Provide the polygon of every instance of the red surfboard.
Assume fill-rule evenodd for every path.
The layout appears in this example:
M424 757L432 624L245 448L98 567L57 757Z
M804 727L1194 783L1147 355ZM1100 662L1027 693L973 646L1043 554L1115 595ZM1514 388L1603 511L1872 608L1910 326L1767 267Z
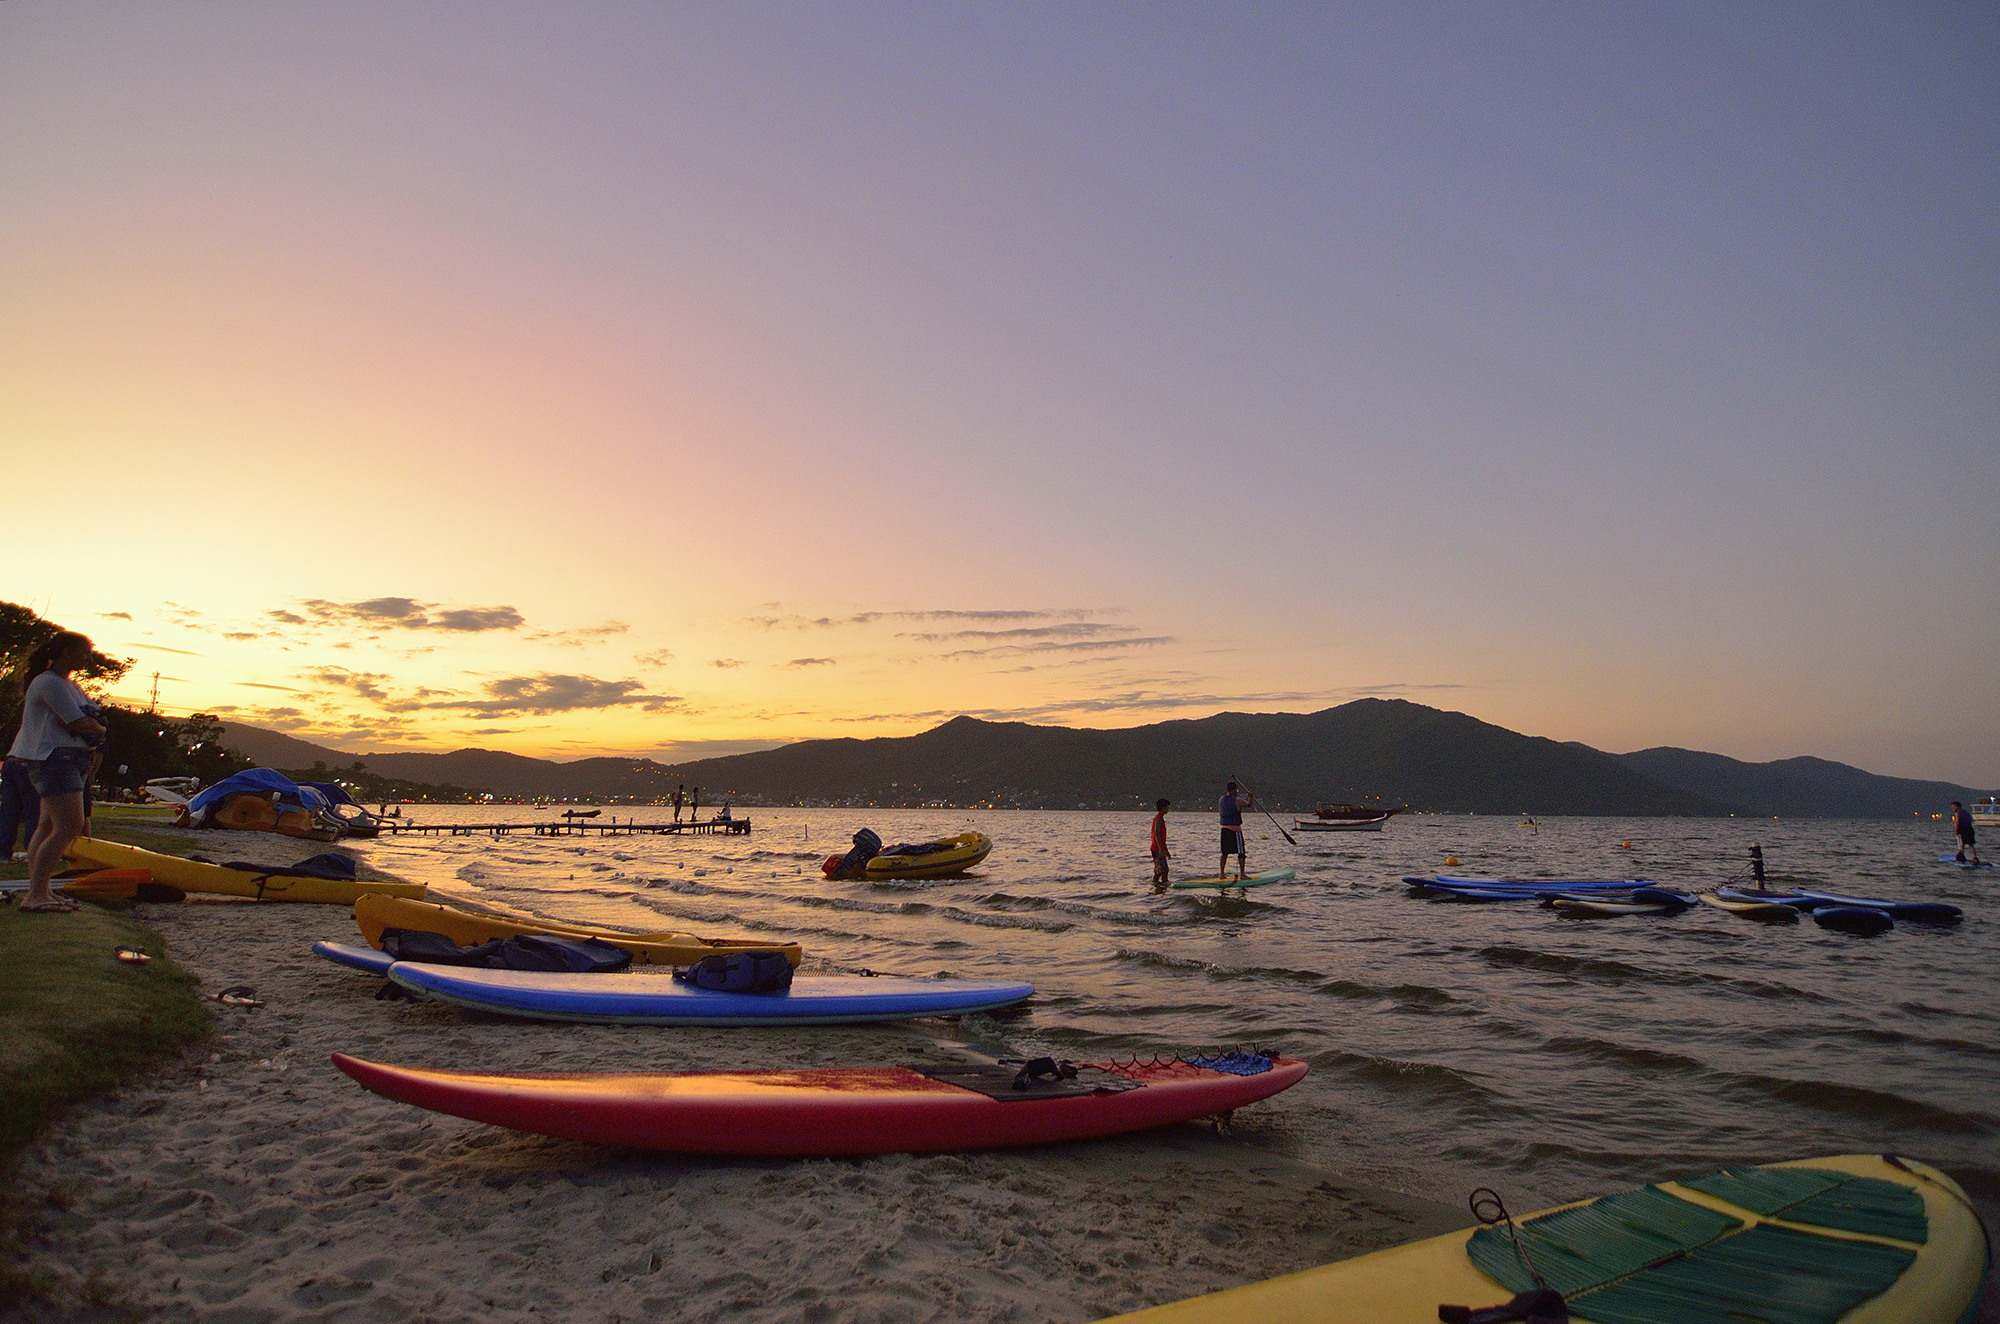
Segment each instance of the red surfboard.
M428 1070L375 1063L335 1053L333 1064L365 1087L387 1097L444 1113L527 1132L606 1144L707 1154L807 1157L966 1150L1095 1138L1223 1113L1274 1095L1306 1076L1306 1062L1272 1057L1268 1069L1242 1076L1178 1060L1093 1064L1098 1070L1135 1082L1116 1091L1002 1099L903 1067L851 1068L710 1073L492 1074Z

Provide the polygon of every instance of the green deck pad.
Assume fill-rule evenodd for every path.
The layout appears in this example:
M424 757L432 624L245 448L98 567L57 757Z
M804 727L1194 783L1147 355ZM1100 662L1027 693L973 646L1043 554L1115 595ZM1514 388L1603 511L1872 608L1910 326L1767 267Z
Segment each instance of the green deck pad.
M1573 1316L1599 1324L1832 1324L1853 1308L1892 1287L1915 1260L1916 1253L1902 1248L1830 1238L1788 1228L1760 1225L1596 1291L1582 1294L1570 1302Z
M1702 1246L1743 1225L1740 1220L1647 1187L1599 1199L1591 1204L1542 1216L1516 1225L1521 1243L1549 1286L1567 1297L1603 1285L1670 1256ZM1536 1285L1503 1227L1485 1227L1474 1233L1467 1243L1467 1256L1476 1268L1517 1293Z
M1913 1189L1892 1182L1823 1169L1795 1168L1732 1168L1679 1183L1768 1217L1922 1244L1928 1239L1928 1223L1921 1195Z

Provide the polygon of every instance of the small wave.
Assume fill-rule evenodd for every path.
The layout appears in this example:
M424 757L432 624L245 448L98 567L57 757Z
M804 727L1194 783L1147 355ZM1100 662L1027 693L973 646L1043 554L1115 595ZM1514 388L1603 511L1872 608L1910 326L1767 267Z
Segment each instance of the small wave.
M688 895L714 895L719 890L690 879L649 879L644 882L644 886L649 889L660 889Z
M1917 1128L1964 1135L1989 1135L2000 1129L2000 1118L1985 1113L1956 1111L1883 1090L1831 1081L1811 1081L1748 1073L1719 1073L1728 1083L1744 1091L1794 1105L1903 1128Z
M1615 984L1638 983L1687 987L1721 987L1789 1002L1831 1003L1837 1000L1786 984L1692 970L1663 970L1647 968L1605 958L1583 957L1512 947L1492 946L1481 949L1479 955L1490 965L1500 968L1523 969Z
M1855 1039L1864 1042L1895 1047L1914 1047L1935 1050L1957 1056L2000 1060L2000 1046L1947 1037L1917 1035L1857 1026L1835 1025L1823 1028L1820 1033L1829 1037Z
M921 902L875 902L855 898L838 896L806 895L785 898L792 903L809 908L886 915L894 914L917 915L928 913L932 908L929 904Z
M1421 1095L1431 1099L1444 1098L1476 1103L1495 1109L1503 1108L1502 1095L1480 1083L1467 1073L1441 1064L1410 1061L1342 1050L1328 1050L1313 1055L1309 1060L1313 1070L1341 1074L1400 1092Z
M1070 921L1049 921L999 914L985 914L954 907L940 907L937 913L946 918L981 927L1019 929L1051 933L1063 933L1076 926Z
M1355 981L1329 978L1321 972L1283 967L1234 967L1197 959L1173 956L1144 949L1118 948L1113 958L1154 969L1203 973L1219 980L1269 980L1308 986L1315 992L1347 1000L1377 1003L1387 1001L1402 1006L1444 1006L1460 1001L1451 994L1431 986L1404 984L1385 989Z
M1435 1007L1459 1004L1461 1000L1444 990L1425 985L1403 984L1384 989L1345 980L1331 980L1319 988L1319 992L1353 1000L1374 1001L1387 998L1401 1005Z
M1655 1074L1701 1074L1710 1070L1706 1063L1680 1054L1628 1045L1591 1036L1565 1036L1548 1040L1543 1046L1545 1050Z

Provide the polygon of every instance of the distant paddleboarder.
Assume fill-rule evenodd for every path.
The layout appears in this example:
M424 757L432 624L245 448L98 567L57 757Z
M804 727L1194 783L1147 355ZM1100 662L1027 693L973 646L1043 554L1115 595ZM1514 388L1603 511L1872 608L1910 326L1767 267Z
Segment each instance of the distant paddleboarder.
M1156 813L1151 825L1150 851L1153 863L1153 877L1155 884L1163 886L1168 883L1169 863L1171 856L1167 843L1166 814L1171 802L1163 797L1156 802Z
M1760 891L1766 890L1766 877L1763 857L1760 845L1753 844L1749 849L1752 874L1756 889Z
M1961 802L1951 801L1954 830L1958 844L1956 859L1958 863L1964 864L1969 862L1977 866L1979 862L1974 824L1971 815Z
M1225 877L1229 858L1234 853L1238 863L1238 880L1247 875L1247 849L1242 823L1243 809L1254 807L1254 797L1238 796L1238 783L1232 780L1227 783L1225 793L1218 802L1220 829L1221 861L1217 873L1218 877Z

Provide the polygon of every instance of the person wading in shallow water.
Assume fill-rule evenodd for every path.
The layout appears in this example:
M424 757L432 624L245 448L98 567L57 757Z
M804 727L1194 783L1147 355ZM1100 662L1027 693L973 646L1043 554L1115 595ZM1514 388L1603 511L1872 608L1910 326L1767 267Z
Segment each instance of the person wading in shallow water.
M1220 824L1221 860L1217 874L1218 878L1226 876L1229 855L1234 854L1238 862L1238 880L1244 879L1247 869L1247 849L1242 823L1242 813L1245 808L1254 807L1254 797L1238 796L1238 784L1232 780L1227 783L1225 793L1218 802Z
M28 847L29 889L19 909L29 913L74 911L78 903L53 895L51 881L65 849L86 829L84 793L90 771L107 733L96 707L70 678L70 673L89 664L92 646L87 636L63 631L32 650L25 669L21 726L9 756L25 761L34 790L40 795L39 823Z
M1155 885L1167 885L1171 855L1167 842L1166 814L1171 802L1163 798L1156 802L1156 812L1151 825L1150 851L1153 863L1153 880Z

